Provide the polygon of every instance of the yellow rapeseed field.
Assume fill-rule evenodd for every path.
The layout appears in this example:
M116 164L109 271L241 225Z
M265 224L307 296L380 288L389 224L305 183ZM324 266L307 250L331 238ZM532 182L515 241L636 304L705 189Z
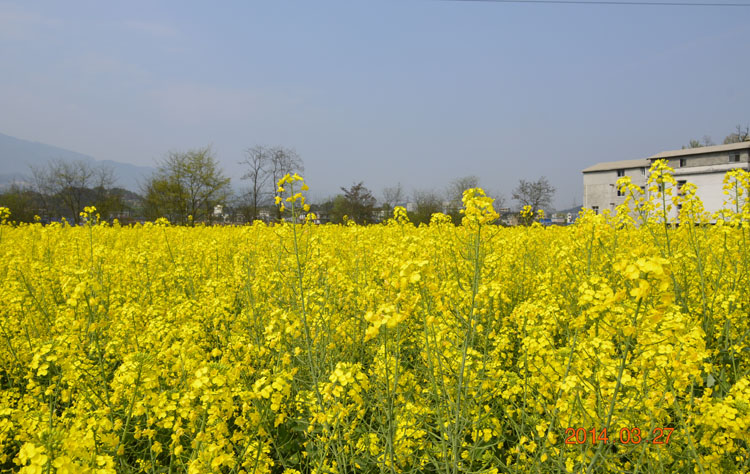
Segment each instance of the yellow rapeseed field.
M429 226L414 227L401 207L387 224L369 226L296 224L179 227L164 221L133 226L99 223L94 208L83 211L87 225L13 225L5 209L0 234L0 471L30 473L265 473L732 472L750 471L750 203L750 174L739 170L726 175L726 212L707 217L689 184L676 193L670 170L660 161L651 169L648 198L624 178L620 184L629 197L615 216L586 214L569 227L496 227L492 201L476 188L464 193L464 221L458 225L437 213ZM287 176L280 184L286 197L278 202L295 216L305 207L301 177Z

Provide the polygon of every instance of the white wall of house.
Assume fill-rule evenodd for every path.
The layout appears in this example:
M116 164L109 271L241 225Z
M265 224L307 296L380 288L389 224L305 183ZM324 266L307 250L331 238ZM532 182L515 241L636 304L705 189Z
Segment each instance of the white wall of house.
M687 182L695 184L697 188L696 194L703 203L705 211L712 214L724 208L724 202L726 197L723 192L723 182L727 172L734 169L741 168L750 171L750 143L742 143L738 144L723 145L664 153L670 155L668 163L674 170L673 177L679 182ZM652 160L659 159L661 154L653 156ZM672 214L672 217L676 217L676 209Z
M688 168L676 169L674 173L674 178L678 181L684 181L692 183L697 186L697 190L696 194L701 200L707 212L712 213L721 210L724 206L724 201L726 197L723 192L723 183L726 172L738 167L736 164L725 164L720 165L691 167Z
M663 152L649 158L650 162L660 159L668 159L668 165L674 169L673 177L679 182L690 182L697 186L697 196L702 200L706 212L713 213L724 207L723 181L726 173L732 169L741 168L750 171L750 142ZM620 162L600 163L584 170L584 208L600 210L613 209L624 201L625 197L617 195L616 182L619 177L617 172L630 176L634 184L645 187L648 171L642 172L642 168L622 168L637 161L622 161ZM676 217L676 209L672 209L672 217Z
M621 176L618 175L618 169L610 169L612 170L584 172L584 192L583 207L596 210L599 212L606 210L613 212L616 207L623 203L625 199L625 195L618 195L618 190L616 185L617 181ZM619 174L630 177L633 184L640 186L645 186L646 180L644 167L623 169Z

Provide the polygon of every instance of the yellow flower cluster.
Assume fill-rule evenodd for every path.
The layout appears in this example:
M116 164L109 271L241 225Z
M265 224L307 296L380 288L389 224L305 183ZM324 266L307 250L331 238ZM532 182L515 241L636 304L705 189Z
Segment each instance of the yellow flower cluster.
M83 223L94 224L98 223L100 219L100 215L96 211L96 207L92 206L85 206L83 212L82 210L79 214Z
M494 222L499 216L493 207L494 199L487 196L482 188L472 188L464 191L462 199L464 207L461 211L464 217L462 222L464 226L470 226L474 227Z
M707 217L692 184L672 193L670 170L661 162L653 171L647 193L625 179L619 183L628 198L615 215L585 214L569 227L496 227L492 200L477 188L465 192L463 223L455 227L445 215L434 215L430 225L414 226L400 207L386 225L314 225L313 220L231 227L175 227L165 220L132 226L98 224L94 208L82 211L88 226L10 224L6 209L0 215L0 472L44 473L185 472L191 473L552 472L747 472L750 467L750 218L748 172L727 174L725 211ZM293 174L280 180L278 204L304 210L303 179ZM568 430L589 432L583 443Z
M409 220L406 208L397 205L394 209L393 214L392 223L401 224L405 224L409 223Z
M310 188L304 183L304 179L295 172L292 176L288 173L278 181L277 195L275 198L275 204L279 206L281 212L285 212L285 203L290 203L294 206L294 203L299 203L299 205L306 213L310 208L309 204L305 204L305 198L301 192L295 192L295 183L300 182L302 183L298 189L301 191L306 191ZM289 190L289 196L284 199L282 195Z
M6 207L0 207L0 224L6 224L10 216L10 209Z

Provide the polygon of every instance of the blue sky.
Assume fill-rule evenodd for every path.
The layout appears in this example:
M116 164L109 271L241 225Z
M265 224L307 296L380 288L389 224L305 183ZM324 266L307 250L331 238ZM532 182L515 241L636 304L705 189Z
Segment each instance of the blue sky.
M211 145L228 175L238 178L243 149L258 144L293 146L303 158L313 197L321 198L362 179L378 196L384 187L401 182L407 190L443 190L453 177L479 175L484 188L509 197L518 180L547 176L557 190L554 202L558 209L582 202L582 168L597 162L645 157L709 134L718 143L738 125L750 123L750 8L728 8L523 4L402 0L203 2L0 2L0 133L59 146L101 158L150 166L169 151Z

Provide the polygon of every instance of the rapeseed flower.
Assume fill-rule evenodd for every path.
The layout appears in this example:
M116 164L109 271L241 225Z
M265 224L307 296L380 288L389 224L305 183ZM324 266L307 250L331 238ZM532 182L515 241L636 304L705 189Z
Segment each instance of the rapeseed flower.
M92 207L81 210L87 226L11 224L9 211L0 207L0 298L3 302L0 334L0 467L26 473L202 472L443 472L578 472L592 466L592 471L684 472L698 467L707 472L743 472L750 442L750 352L747 347L750 278L748 172L741 170L726 174L726 208L716 216L706 216L694 185L687 183L678 190L667 163L657 162L647 191L620 179L627 201L613 216L584 213L572 227L499 228L492 201L480 188L466 191L461 226L436 213L428 226L411 226L405 208L396 207L387 225L310 225L316 218L305 201L306 184L300 175L288 174L279 181L276 204L297 218L273 227L259 222L244 227L176 226L163 219L139 226L103 226ZM673 429L669 442L654 443L656 437ZM650 442L620 443L629 434ZM529 208L521 212L530 220L542 217Z

